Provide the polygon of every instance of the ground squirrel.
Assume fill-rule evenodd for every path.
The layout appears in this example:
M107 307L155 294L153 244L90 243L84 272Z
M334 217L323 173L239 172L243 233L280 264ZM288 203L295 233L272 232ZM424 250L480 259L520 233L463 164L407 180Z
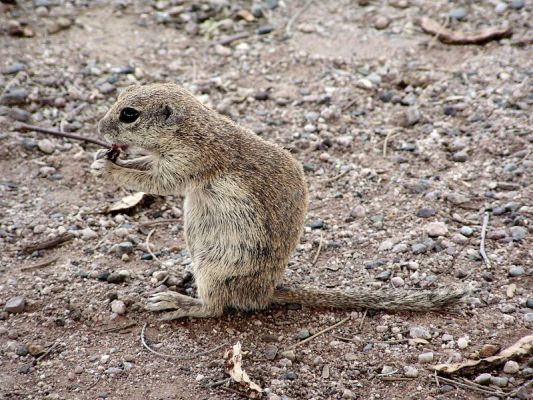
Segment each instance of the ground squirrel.
M100 160L100 172L125 188L157 195L184 195L184 229L198 291L198 299L170 291L155 294L148 299L147 310L166 311L162 319L175 319L185 317L213 317L222 315L226 309L261 310L275 303L296 303L304 305L343 308L369 308L383 310L434 310L455 303L464 293L456 289L429 291L384 290L380 291L359 288L349 292L282 286L281 282L290 257L298 244L303 228L308 202L308 194L301 166L289 153L277 145L269 142L202 104L190 92L175 84L166 83L127 87L99 123L99 132L114 145L113 155ZM132 146L144 149L150 155L127 161L116 157L116 149Z

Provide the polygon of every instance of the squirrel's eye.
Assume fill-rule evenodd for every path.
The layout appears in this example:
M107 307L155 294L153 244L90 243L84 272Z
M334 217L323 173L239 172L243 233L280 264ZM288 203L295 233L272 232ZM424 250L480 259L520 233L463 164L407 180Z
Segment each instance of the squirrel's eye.
M139 116L140 115L139 111L129 107L125 107L127 108L122 109L120 113L119 120L124 123L131 123L135 121Z

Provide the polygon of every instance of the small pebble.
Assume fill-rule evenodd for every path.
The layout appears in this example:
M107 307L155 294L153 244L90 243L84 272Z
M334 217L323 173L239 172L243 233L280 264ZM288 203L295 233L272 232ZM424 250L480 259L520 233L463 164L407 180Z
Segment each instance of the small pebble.
M86 240L90 240L98 237L98 234L90 228L85 228L80 231L82 239Z
M296 380L298 376L297 374L291 371L292 372L287 372L286 376L285 374L285 379L290 380Z
M433 361L434 357L434 356L433 352L428 352L424 353L421 353L418 357L419 362L422 363L429 363Z
M502 14L507 10L508 6L506 3L500 2L495 6L495 12L498 14Z
M457 20L461 20L465 18L467 14L467 10L466 9L462 7L452 9L449 13L449 17Z
M474 382L481 385L488 385L491 381L492 376L488 373L482 373L475 378Z
M526 301L526 306L529 308L533 309L533 298L528 298Z
M473 229L471 227L467 226L464 226L460 228L459 232L463 235L467 237L470 237L473 233Z
M346 353L344 357L346 361L356 361L358 358L356 354L354 353Z
M37 142L37 145L40 151L46 154L51 154L54 152L55 148L54 144L49 140L47 139L42 139Z
M445 223L441 222L432 222L426 226L426 231L430 237L433 237L444 236L448 233L448 229Z
M396 276L391 279L391 284L395 287L401 287L405 285L403 278Z
M490 379L490 383L496 386L501 387L506 387L508 383L509 379L506 377L491 377Z
M508 275L512 277L517 277L521 276L525 274L525 271L523 267L519 266L511 266L508 271Z
M520 368L518 363L516 361L510 360L506 362L504 366L503 371L508 374L513 374L518 373Z
M4 311L11 313L21 313L25 310L26 306L26 301L24 297L20 296L16 296L16 297L11 298L5 303L4 307Z
M527 228L520 226L514 226L510 228L511 236L514 242L515 241L521 241L527 236L528 232Z
M418 377L419 373L418 369L412 366L404 366L404 376L410 378L414 378Z
M436 210L432 208L423 208L419 210L418 209L416 216L422 218L428 218L433 216L436 215Z
M513 9L518 10L523 8L525 4L525 0L511 0L509 6Z
M286 350L288 351L283 351L280 355L285 358L289 360L293 361L296 359L296 355L294 350Z
M342 398L345 399L355 399L356 397L355 393L352 391L348 389L344 389L342 394Z
M304 328L304 329L299 330L297 334L297 338L300 340L306 339L307 338L311 336L309 330Z
M428 340L432 338L431 334L429 332L426 328L419 326L414 326L416 327L411 327L409 331L409 336L412 338L420 338Z
M459 349L465 349L468 347L469 341L467 337L462 337L457 340L457 345Z
M111 308L112 312L113 312L120 315L124 315L126 312L126 306L124 302L120 300L113 300L111 304Z
M387 17L383 16L378 16L374 24L375 28L379 30L382 30L388 27L390 23L390 21Z
M479 353L482 358L485 358L490 357L494 355L499 352L500 348L500 346L499 345L491 344L487 344L483 345Z
M275 29L270 25L263 25L257 29L257 33L261 35L267 34L272 32Z

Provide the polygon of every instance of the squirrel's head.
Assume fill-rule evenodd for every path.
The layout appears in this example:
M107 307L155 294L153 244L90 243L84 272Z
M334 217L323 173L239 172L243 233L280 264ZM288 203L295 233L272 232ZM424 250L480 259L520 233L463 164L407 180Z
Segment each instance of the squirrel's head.
M168 83L161 84L139 85L130 86L121 92L116 102L99 122L98 128L100 133L109 141L114 144L132 146L158 153L164 152L166 148L176 146L176 142L191 140L196 141L200 140L198 126L209 113L208 109L197 100L190 92L176 84Z

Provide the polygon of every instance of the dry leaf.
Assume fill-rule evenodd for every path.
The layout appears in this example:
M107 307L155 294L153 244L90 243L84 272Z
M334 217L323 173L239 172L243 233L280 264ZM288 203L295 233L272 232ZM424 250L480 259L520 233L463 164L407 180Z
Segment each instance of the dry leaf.
M461 363L441 364L431 367L435 370L447 374L451 374L463 370L470 373L471 372L488 367L492 367L501 364L510 359L521 356L527 355L533 351L533 334L522 338L511 346L503 350L497 355L477 360L467 360Z
M260 397L262 392L262 388L251 380L246 371L242 367L242 358L241 345L238 341L233 347L233 349L228 351L224 356L227 360L226 365L227 370L232 379L236 382L241 384L244 388L247 395L252 398Z
M145 197L145 193L141 192L136 192L136 193L124 197L120 200L110 206L106 208L105 212L108 213L128 210L138 205Z

